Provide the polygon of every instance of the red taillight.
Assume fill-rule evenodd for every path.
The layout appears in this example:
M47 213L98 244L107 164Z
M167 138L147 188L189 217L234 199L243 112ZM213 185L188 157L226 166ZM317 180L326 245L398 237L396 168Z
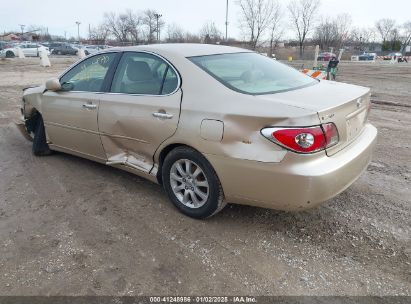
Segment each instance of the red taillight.
M322 129L323 127L325 137L326 139L326 143L325 148L327 148L333 146L337 144L339 140L339 136L338 131L334 123L328 123L326 124L322 124Z
M328 123L320 126L297 128L266 128L261 131L264 136L270 140L290 150L301 153L311 153L319 151L337 144L339 139L336 126L332 123Z

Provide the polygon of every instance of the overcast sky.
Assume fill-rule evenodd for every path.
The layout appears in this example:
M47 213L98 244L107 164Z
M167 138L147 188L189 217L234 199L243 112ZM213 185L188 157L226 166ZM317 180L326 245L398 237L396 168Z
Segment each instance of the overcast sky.
M77 36L77 27L74 21L80 21L80 35L87 38L89 24L96 25L102 21L105 12L120 12L130 9L137 11L149 8L158 10L163 16L164 21L168 23L177 23L186 30L197 33L203 24L208 21L214 21L221 31L224 31L226 0L86 0L71 0L67 1L51 0L38 0L34 1L28 0L0 0L0 32L16 30L20 30L19 24L30 25L43 25L49 28L49 34L65 36L63 32L67 32L67 38L71 36ZM393 18L400 24L411 19L411 0L397 0L392 2L379 0L321 0L320 16L333 16L343 13L348 13L352 16L353 26L360 27L372 27L377 19L384 18ZM239 38L241 34L238 28L239 10L235 0L229 0L229 36ZM280 0L284 10L289 0ZM288 17L284 14L284 25L288 22Z

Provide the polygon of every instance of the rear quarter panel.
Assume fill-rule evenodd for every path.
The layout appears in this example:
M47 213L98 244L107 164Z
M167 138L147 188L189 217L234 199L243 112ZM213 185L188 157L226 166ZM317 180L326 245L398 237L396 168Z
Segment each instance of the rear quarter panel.
M277 125L314 125L319 123L318 116L316 112L273 100L262 100L254 96L239 93L229 89L202 70L186 58L175 58L171 55L162 54L175 65L182 77L182 85L183 97L179 124L175 135L162 144L158 150L155 157L158 161L158 155L163 148L172 143L179 143L188 145L205 154L219 155L232 158L252 160L263 162L278 162L282 160L286 152L284 149L266 139L260 134L260 130L265 127ZM208 140L201 137L201 124L204 119L223 121L223 135L221 140Z

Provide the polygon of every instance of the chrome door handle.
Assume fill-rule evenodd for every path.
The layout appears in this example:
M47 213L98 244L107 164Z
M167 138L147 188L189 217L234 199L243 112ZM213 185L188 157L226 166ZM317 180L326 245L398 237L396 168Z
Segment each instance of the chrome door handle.
M82 107L88 109L96 109L97 107L97 105L93 104L85 103L87 104L83 104Z
M156 112L151 114L154 115L152 116L162 119L169 119L173 118L173 114L162 113L160 112Z

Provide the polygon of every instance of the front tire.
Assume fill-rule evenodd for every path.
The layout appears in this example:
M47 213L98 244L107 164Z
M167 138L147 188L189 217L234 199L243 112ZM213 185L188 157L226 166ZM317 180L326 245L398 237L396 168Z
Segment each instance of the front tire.
M46 156L51 154L51 151L47 143L44 124L41 114L40 116L39 113L37 118L36 118L34 130L34 135L32 149L34 155L39 156Z
M6 54L6 58L14 58L15 56L15 54L11 51L7 51Z
M170 152L166 157L162 169L162 175L163 185L172 203L184 214L190 217L198 219L203 219L211 216L222 210L225 206L223 190L220 182L214 170L211 165L203 155L191 148L187 147L178 147Z

